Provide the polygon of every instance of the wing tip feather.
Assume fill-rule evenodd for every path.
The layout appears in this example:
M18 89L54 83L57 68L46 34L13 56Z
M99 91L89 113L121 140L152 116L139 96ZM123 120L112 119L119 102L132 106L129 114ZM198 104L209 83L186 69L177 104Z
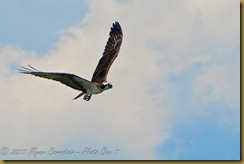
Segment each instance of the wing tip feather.
M27 74L31 74L33 72L39 72L37 69L28 64L26 65L30 67L31 68L29 68L22 66L20 67L22 68L16 69L20 72L19 73Z
M118 32L121 36L123 34L122 31L122 29L118 21L116 21L112 24L111 31L112 32Z

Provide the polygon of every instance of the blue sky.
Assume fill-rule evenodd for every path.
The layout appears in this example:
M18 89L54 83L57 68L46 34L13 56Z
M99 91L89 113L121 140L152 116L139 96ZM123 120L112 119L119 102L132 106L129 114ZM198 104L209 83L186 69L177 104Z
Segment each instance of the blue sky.
M83 18L85 14L88 9L85 1L74 0L68 1L58 1L54 0L50 1L45 1L40 0L34 1L29 0L21 1L5 1L3 0L0 7L1 13L0 19L2 23L1 30L1 37L3 38L0 43L0 48L8 44L19 46L25 49L37 51L40 54L46 53L48 50L52 49L54 44L58 39L58 34L59 30L65 29L73 25L75 25Z
M240 160L240 44L239 1L227 0L180 0L124 1L108 0L102 1L60 0L14 1L0 0L0 34L1 38L0 45L1 88L2 92L0 110L4 114L0 116L0 129L4 135L0 136L0 150L7 146L10 150L18 148L30 149L37 146L39 150L49 151L50 147L54 147L58 150L73 150L82 152L85 147L100 151L104 147L113 151L119 149L119 154L108 156L82 156L78 155L70 156L57 156L43 155L37 159L163 159L196 160L200 159L209 160L217 159ZM106 43L111 24L116 20L120 22L124 33L124 38L120 54L113 65L109 74L109 78L114 84L113 90L93 97L89 104L81 99L70 101L78 92L54 82L29 76L19 75L15 69L21 65L31 64L41 70L52 71L72 72L87 79L91 76ZM0 157L2 159L32 159L31 155L15 156L8 154ZM19 136L17 141L14 136Z

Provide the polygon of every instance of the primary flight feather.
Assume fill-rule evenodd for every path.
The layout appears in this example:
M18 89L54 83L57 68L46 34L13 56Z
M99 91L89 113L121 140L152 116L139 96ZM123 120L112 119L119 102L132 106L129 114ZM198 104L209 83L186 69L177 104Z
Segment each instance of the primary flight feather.
M53 80L58 81L72 88L77 90L82 91L79 95L74 98L75 99L76 99L84 95L84 100L89 101L92 95L95 94L99 94L106 90L110 89L112 88L112 84L107 82L107 75L110 68L113 62L118 55L119 53L123 38L123 35L121 27L119 23L115 22L112 26L109 34L109 38L105 47L102 57L99 61L97 66L93 74L91 81L85 79L73 74L64 73L46 72L39 71L33 67L29 65L28 64L29 68L23 67L22 66L19 70L20 73L29 74L44 78Z

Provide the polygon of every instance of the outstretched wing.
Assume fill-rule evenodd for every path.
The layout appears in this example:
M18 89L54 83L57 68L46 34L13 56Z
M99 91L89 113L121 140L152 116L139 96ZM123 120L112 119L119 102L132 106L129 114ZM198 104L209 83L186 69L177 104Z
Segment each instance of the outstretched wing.
M61 82L61 83L66 85L72 88L77 90L86 92L86 90L92 86L94 84L87 80L73 74L63 73L44 72L39 71L31 66L29 65L27 65L31 68L21 67L23 69L18 69L20 73L29 74L44 78L53 80Z
M122 42L123 36L122 30L120 24L117 22L115 22L111 28L110 35L110 36L105 47L102 58L100 60L95 70L91 81L94 82L98 83L102 83L107 81L107 75L110 68L113 62L118 55L119 53L120 47Z

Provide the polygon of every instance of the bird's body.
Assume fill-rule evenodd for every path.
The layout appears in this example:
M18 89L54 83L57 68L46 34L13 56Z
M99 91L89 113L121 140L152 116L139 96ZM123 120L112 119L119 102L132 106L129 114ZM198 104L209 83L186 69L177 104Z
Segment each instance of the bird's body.
M123 37L122 29L121 28L119 23L115 22L111 28L110 35L110 36L105 47L102 58L100 59L98 64L93 74L92 80L90 81L73 74L63 73L45 72L39 71L33 67L29 65L29 68L23 67L19 70L21 73L34 75L40 77L53 80L58 81L72 88L77 90L82 91L79 95L74 98L75 99L79 98L79 97L84 95L84 100L89 101L92 95L95 94L99 94L106 90L110 89L112 88L112 84L108 83L107 80L107 75L110 68L113 62L117 56L118 56Z

